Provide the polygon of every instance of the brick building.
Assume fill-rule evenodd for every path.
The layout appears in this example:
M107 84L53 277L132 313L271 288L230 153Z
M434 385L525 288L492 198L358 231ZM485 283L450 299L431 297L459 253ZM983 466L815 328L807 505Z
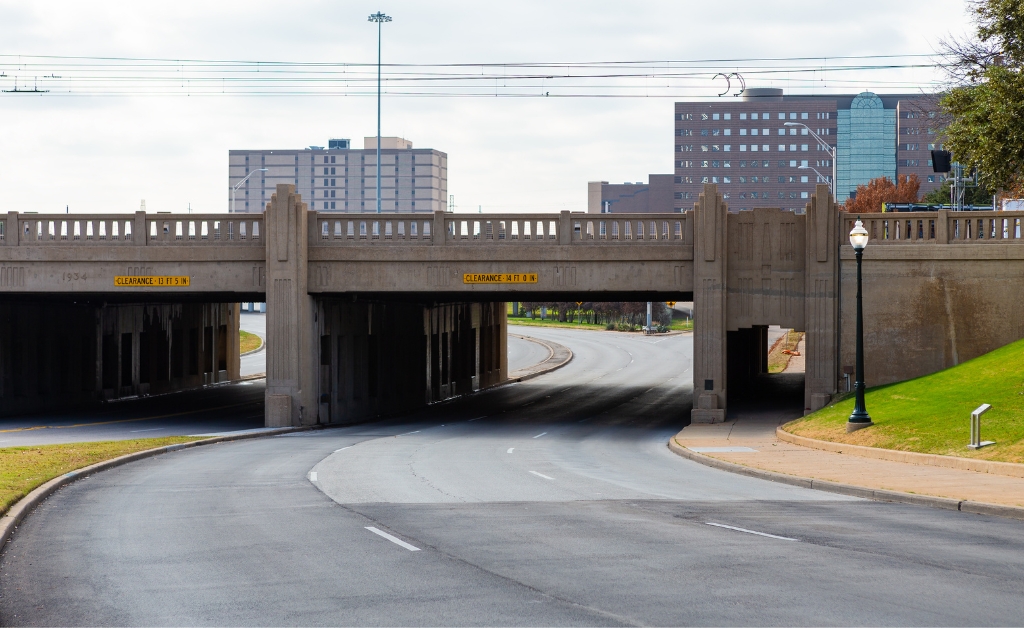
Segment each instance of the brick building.
M780 207L799 210L805 206L817 182L832 181L832 158L826 146L815 139L810 130L838 149L836 199L844 202L857 187L875 177L917 174L922 181L921 194L937 187L943 178L932 173L928 150L934 148L938 122L934 95L877 95L867 91L857 95L787 96L779 89L747 89L741 99L675 103L674 122L675 211L691 208L704 183L716 183L734 211L759 207Z

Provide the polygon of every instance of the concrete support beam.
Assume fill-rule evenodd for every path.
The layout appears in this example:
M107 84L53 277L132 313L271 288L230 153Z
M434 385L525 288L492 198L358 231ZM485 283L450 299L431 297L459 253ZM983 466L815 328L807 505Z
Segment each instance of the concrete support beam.
M839 374L838 305L839 268L838 259L838 214L827 185L819 184L811 201L807 206L805 245L805 296L804 301L806 329L805 342L805 412L811 412L828 404L837 390Z
M727 206L717 191L717 185L704 185L704 190L695 206L693 281L694 309L694 407L690 415L692 423L712 423L724 421L727 389L726 365L727 347L726 323L727 289Z
M266 289L268 346L267 359L266 420L268 427L316 424L320 407L317 396L317 347L314 336L315 325L313 299L308 292L308 241L307 208L291 184L279 184L266 209Z

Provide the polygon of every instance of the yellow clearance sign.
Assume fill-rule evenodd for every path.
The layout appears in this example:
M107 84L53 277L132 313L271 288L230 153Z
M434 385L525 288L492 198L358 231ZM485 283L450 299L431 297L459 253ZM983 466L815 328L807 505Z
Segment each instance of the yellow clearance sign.
M190 284L190 276L115 276L114 281L115 287L188 287Z
M538 279L537 273L504 273L482 274L464 273L463 278L464 284L510 284L537 283Z

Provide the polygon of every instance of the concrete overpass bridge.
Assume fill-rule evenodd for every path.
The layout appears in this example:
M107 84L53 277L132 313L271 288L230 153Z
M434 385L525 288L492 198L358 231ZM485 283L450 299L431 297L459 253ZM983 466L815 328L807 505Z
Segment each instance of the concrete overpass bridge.
M360 215L311 212L290 186L281 185L262 215L219 214L47 215L12 212L0 217L0 411L19 412L53 403L153 393L237 378L237 302L259 300L268 302L267 423L271 425L347 421L411 408L505 380L505 300L694 300L694 421L723 421L729 390L767 369L767 325L776 324L806 332L806 409L817 409L843 390L852 356L853 253L845 242L853 218L837 212L825 186L820 186L803 214L769 208L731 214L715 186L707 186L693 210L679 214L402 214ZM932 372L1024 336L1024 320L1013 306L1024 264L1018 212L873 214L866 222L872 234L865 265L869 385Z

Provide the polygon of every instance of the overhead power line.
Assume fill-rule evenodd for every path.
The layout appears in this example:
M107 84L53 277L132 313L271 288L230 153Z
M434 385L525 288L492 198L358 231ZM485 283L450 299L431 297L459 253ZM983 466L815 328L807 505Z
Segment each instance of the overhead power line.
M381 65L383 92L389 96L434 97L676 98L711 97L722 93L723 82L714 83L715 76L742 76L759 85L780 84L794 91L847 89L851 86L882 85L892 90L931 91L941 87L940 64L930 55L868 55L860 56L673 60L477 63L394 63ZM35 55L0 55L0 87L6 94L43 93L54 96L366 96L376 94L377 65L373 63L220 60ZM31 83L36 89L17 88Z

